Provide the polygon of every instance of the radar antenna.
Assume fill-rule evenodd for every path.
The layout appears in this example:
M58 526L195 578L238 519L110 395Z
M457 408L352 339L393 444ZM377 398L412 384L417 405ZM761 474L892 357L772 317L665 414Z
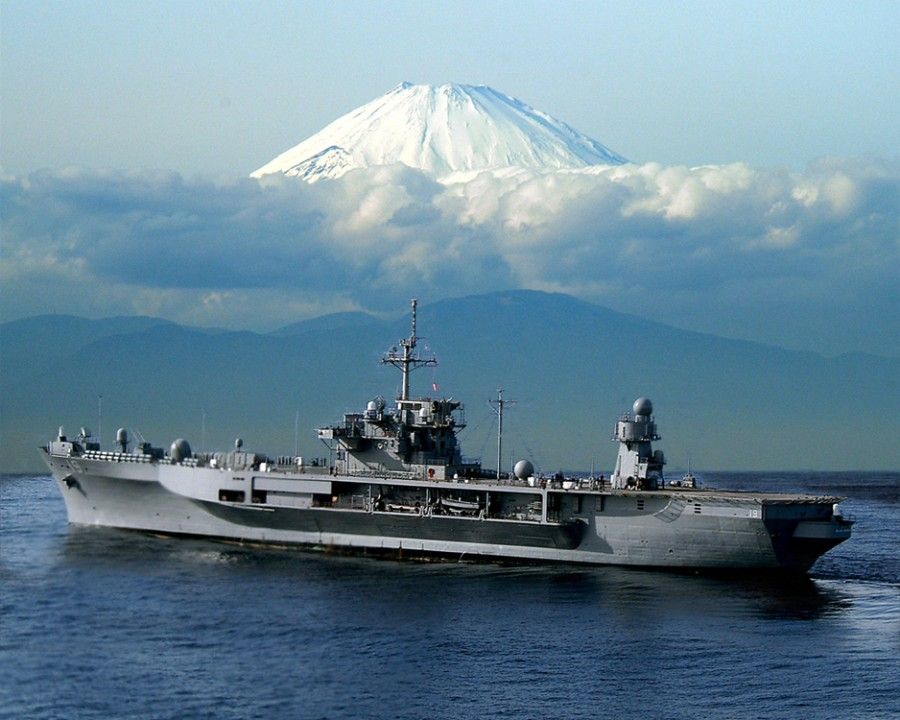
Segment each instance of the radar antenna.
M437 359L433 357L425 359L421 359L413 352L417 344L416 326L417 322L417 299L413 298L411 302L412 317L411 322L411 333L409 337L398 341L402 349L402 354L398 354L397 349L393 348L382 358L381 363L391 365L401 370L403 379L400 400L409 400L410 374L411 370L420 367L437 365Z
M504 407L507 405L516 404L515 400L503 399L503 388L499 387L497 393L497 399L488 401L498 418L497 458L497 463L496 477L499 481L501 477L502 444L503 420Z

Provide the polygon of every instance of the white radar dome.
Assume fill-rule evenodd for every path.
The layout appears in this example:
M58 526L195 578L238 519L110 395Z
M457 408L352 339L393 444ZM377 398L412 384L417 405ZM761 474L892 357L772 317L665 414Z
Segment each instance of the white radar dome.
M653 406L651 400L645 397L641 397L636 400L633 405L633 411L636 416L650 416L653 411Z
M192 453L189 443L185 440L181 438L177 438L171 445L169 454L173 461L179 463L186 459L191 457Z
M526 479L534 474L534 466L529 460L519 460L514 467L514 473L517 478L524 481Z

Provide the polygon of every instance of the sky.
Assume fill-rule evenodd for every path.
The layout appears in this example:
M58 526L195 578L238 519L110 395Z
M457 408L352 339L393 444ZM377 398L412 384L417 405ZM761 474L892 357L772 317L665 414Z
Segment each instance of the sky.
M118 168L165 168L188 174L247 173L340 115L384 93L399 82L487 84L546 111L633 160L677 164L744 162L801 167L822 155L896 154L900 139L897 121L900 8L896 2L655 2L571 3L527 2L382 3L54 2L6 0L2 6L2 169L9 174L72 164Z
M412 291L426 300L511 287L554 290L682 327L831 354L857 351L900 355L898 244L900 233L900 2L333 3L42 2L7 0L0 7L0 195L3 210L0 314L3 320L50 311L83 315L150 314L195 324L269 329L325 311L402 309ZM372 171L325 188L247 181L250 172L338 117L403 82L485 84L552 114L634 162L622 175L598 175L591 180L526 177L448 190L413 171Z

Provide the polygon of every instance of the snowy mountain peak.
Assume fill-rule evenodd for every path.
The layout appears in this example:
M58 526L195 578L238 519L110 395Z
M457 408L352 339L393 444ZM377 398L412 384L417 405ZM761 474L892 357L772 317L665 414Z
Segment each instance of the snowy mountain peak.
M309 180L338 177L354 168L399 163L421 170L438 179L456 173L517 167L541 170L619 164L627 161L601 144L548 115L489 87L457 84L419 85L402 82L387 93L339 118L320 131L253 172L252 178L276 172Z

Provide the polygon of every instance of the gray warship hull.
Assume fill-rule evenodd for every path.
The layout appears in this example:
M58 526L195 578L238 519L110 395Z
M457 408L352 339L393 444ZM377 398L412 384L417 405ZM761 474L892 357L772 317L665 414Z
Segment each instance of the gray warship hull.
M479 479L433 479L333 474L332 468L289 469L269 466L236 470L194 466L165 458L153 459L125 453L55 452L48 446L42 453L64 496L69 522L176 535L190 535L252 543L268 543L355 552L529 562L553 562L695 569L783 569L805 572L822 553L849 537L851 524L832 513L837 498L688 489L656 490L618 490L593 481L556 483L533 487L526 482Z

